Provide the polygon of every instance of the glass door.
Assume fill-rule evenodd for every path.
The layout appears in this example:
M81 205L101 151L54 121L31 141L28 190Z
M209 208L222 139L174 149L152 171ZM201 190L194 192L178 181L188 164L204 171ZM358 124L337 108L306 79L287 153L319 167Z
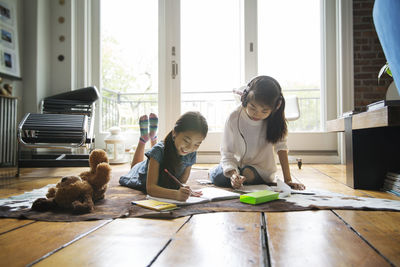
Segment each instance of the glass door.
M328 65L335 62L328 62L324 56L327 47L322 46L325 42L323 36L326 18L324 18L324 11L321 0L283 0L279 1L267 0L258 0L257 4L258 68L258 75L268 75L277 79L282 87L284 96L296 95L299 101L300 115L299 119L288 122L289 134L288 141L290 150L317 150L332 151L337 149L336 135L324 133L324 126L328 106L335 106L335 98L324 99L329 86L325 81L328 77L324 76ZM335 75L333 72L327 75Z
M200 0L196 1L180 1L180 85L181 113L191 110L200 111L207 119L209 126L209 134L199 150L206 151L219 151L219 146L225 121L228 115L238 104L234 97L232 90L241 86L243 81L241 58L241 32L242 26L240 0Z
M158 0L149 0L145 1L137 0L101 0L101 93L102 97L101 110L101 132L108 132L111 127L119 126L131 145L137 143L139 131L138 119L143 114L158 113L158 4Z
M209 135L200 148L201 152L213 152L215 157L207 162L218 161L221 136L226 118L239 103L239 98L231 92L244 84L255 75L271 75L281 83L285 95L296 94L300 100L300 119L290 123L289 147L293 150L336 150L336 136L324 133L324 123L328 110L334 110L336 98L331 104L327 99L326 93L335 89L335 85L327 83L327 75L334 76L335 64L325 58L328 53L334 55L335 47L330 46L327 35L336 35L323 27L334 25L334 21L326 21L326 8L321 5L325 1L317 0L296 1L292 0L275 1L269 0L193 0L189 1L165 0L101 0L101 82L102 101L100 117L103 133L113 126L120 126L133 145L137 142L139 134L138 119L141 114L159 113L159 140L171 130L177 118L186 111L198 110L206 117L209 124Z
M283 90L285 95L296 95L300 100L301 117L297 120L290 123L290 131L314 132L322 130L321 113L321 79L322 72L321 47L321 35L320 0L310 0L300 1L296 0L268 1L258 1L258 39L259 43L258 56L258 74L271 76L278 80ZM272 26L279 21L279 27Z

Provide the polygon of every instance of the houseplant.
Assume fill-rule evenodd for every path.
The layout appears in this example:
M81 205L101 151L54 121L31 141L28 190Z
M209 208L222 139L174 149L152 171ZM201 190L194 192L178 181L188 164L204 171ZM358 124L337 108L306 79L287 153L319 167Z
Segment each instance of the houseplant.
M392 81L387 90L385 99L388 100L400 100L400 92L397 88L394 81ZM389 66L389 65L388 61L381 69L378 75L378 83L380 78L384 73L385 73L391 77L393 77L392 73Z

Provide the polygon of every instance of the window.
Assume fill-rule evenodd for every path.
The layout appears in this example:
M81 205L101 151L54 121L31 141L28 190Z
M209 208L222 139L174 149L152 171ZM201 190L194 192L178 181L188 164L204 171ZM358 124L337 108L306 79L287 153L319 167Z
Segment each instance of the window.
M336 79L335 67L336 62L326 60L325 53L335 54L336 47L326 39L335 40L335 31L326 31L335 27L335 5L323 0L284 0L280 1L264 0L223 0L183 1L177 0L163 1L159 0L143 1L101 0L101 28L102 130L107 131L109 127L118 125L126 132L138 136L138 119L141 114L158 113L160 118L159 137L163 137L170 130L179 115L189 110L197 110L203 113L209 122L210 133L199 150L217 153L226 117L238 103L231 91L245 84L255 75L268 75L277 79L282 86L284 95L296 94L300 101L300 120L289 122L289 149L294 150L336 150L336 136L323 133L327 110L332 113L335 109L335 99L326 100L327 87L337 89L326 81Z
M321 77L322 73L321 64L322 62L321 57L322 53L321 48L321 22L320 11L321 9L319 0L308 0L304 1L294 0L284 0L278 1L264 0L260 0L257 7L258 11L258 74L271 76L278 80L282 88L284 95L297 95L299 99L301 117L297 120L289 123L289 132L318 132L322 130L323 109L321 109Z
M101 5L101 43L102 117L102 130L106 131L113 126L119 126L123 131L134 132L139 131L138 120L140 115L158 111L158 2L154 0L143 1L139 0L126 1L122 0L102 0Z
M233 110L237 104L231 91L242 84L241 63L241 33L240 6L238 0L200 0L198 1L181 1L181 21L180 25L181 41L181 112L192 110L198 110L207 118L210 132L222 132L228 111Z

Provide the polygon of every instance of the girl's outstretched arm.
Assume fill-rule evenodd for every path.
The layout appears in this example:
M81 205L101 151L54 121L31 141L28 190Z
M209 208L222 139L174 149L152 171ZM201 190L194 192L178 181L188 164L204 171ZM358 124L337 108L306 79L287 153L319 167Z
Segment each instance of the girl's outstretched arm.
M152 196L156 197L174 199L181 201L186 201L189 196L191 191L189 187L181 187L177 190L164 188L157 185L159 176L159 171L160 165L158 161L153 158L150 158L148 169L146 187L147 193Z
M301 183L295 183L293 182L291 177L289 163L288 158L288 154L287 150L279 150L278 153L279 159L283 174L284 178L284 182L289 185L292 189L299 190L304 190L305 188L305 186Z

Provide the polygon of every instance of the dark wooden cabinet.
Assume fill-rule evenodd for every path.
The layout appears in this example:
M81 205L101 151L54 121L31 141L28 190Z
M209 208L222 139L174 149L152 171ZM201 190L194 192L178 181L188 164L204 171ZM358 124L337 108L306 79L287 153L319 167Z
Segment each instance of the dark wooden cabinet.
M400 172L400 106L386 106L379 109L360 113L354 115L336 119L327 122L327 130L334 132L345 132L346 161L346 182L348 186L357 189L381 189L387 172Z

